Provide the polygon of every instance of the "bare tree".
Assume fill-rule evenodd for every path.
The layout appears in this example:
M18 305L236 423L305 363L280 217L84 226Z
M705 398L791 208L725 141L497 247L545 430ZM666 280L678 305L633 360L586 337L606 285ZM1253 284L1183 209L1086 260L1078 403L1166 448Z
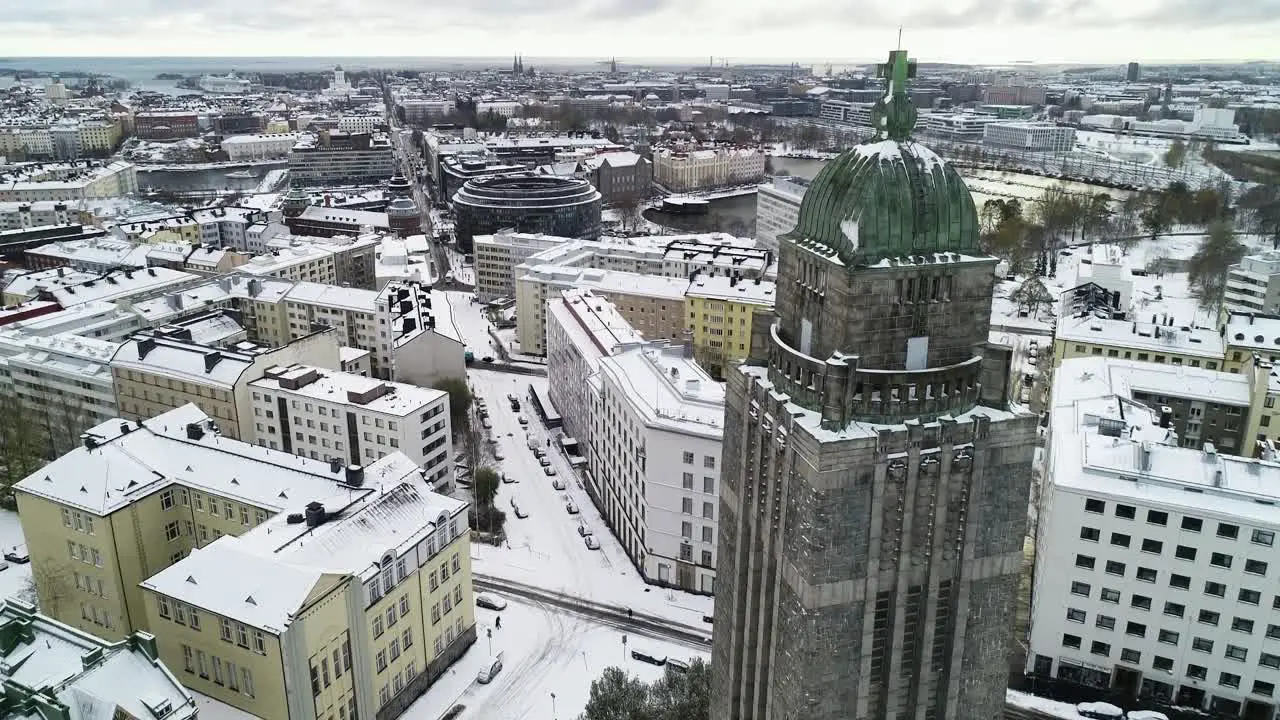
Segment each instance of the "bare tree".
M43 614L60 620L64 620L63 611L68 610L76 589L73 580L74 572L67 564L51 561L31 563L32 575L19 595L38 606Z
M3 466L0 470L0 483L6 492L0 497L7 498L9 487L33 473L45 464L46 445L39 421L13 392L0 393L0 462Z

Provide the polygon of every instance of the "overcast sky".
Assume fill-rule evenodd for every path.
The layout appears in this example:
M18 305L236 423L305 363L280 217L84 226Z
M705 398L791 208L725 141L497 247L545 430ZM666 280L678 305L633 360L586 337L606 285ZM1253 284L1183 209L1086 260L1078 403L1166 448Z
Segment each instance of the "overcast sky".
M896 26L905 25L903 45L921 60L990 63L1027 60L1042 62L1102 62L1274 58L1280 55L1280 0L307 0L291 2L239 0L0 0L0 54L11 56L504 56L518 50L531 57L655 57L802 58L825 61L878 59L896 43Z

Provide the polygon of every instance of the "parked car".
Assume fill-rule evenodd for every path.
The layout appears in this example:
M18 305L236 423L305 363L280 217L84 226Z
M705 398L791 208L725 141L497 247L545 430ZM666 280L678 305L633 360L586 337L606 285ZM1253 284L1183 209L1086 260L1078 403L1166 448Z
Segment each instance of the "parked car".
M442 716L440 720L455 720L466 708L466 706L462 704L456 704L444 715Z
M584 524L580 524L577 529L579 535L584 537L589 536L593 534L592 529L588 525Z
M636 660L658 666L662 666L666 664L666 658L664 657L660 658L641 650L631 650L631 657Z
M565 490L565 484L561 479L557 478L552 481L552 486L554 490L561 491Z
M571 501L565 504L565 508L568 514L572 515L576 515L580 512L577 506Z
M584 542L588 550L597 550L601 547L598 541L593 535L588 535L584 537Z
M486 430L492 429L492 423L487 417L482 419L482 427Z
M9 564L7 561L1 560L0 561L0 571L3 571L8 569L9 568Z
M503 667L502 659L500 655L490 663L482 668L477 675L477 682L483 684L487 684L499 674Z
M522 415L519 415L517 419L518 419L519 424L523 426L528 424L528 421L526 417Z
M498 611L504 610L507 605L505 599L491 593L483 592L476 594L475 598L477 606L488 609Z
M500 450L495 449L494 456L495 461L501 461L505 460L505 456L501 452Z
M4 553L4 560L18 564L26 564L30 562L30 559L26 544L14 546L10 551Z
M485 356L481 358L481 361L485 363L493 363L495 359L491 356Z
M689 668L689 664L682 660L671 658L667 658L666 662L666 666L672 668L672 669L682 673L688 672Z
M1169 720L1168 716L1162 712L1146 710L1129 711L1126 715L1126 720Z
M507 484L513 484L517 482L515 478L504 473L501 473L501 479L502 483Z
M535 446L533 449L533 453L535 457L540 458L540 459L545 457L545 451L540 448Z
M529 517L528 513L518 506L514 508L514 515L519 519L525 519Z
M544 457L539 458L539 464L543 467L548 467L550 464L550 460L544 456Z
M557 472L555 468L550 466L544 466L543 470L546 475L550 477L557 475Z
M1076 708L1077 713L1086 718L1090 718L1094 720L1121 720L1124 716L1124 711L1120 708L1109 703L1101 702L1084 702L1078 704Z

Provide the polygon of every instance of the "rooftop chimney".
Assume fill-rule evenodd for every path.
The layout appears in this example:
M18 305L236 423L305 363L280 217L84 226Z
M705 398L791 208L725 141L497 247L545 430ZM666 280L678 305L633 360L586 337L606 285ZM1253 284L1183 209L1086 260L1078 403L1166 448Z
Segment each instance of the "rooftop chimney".
M1166 429L1172 427L1173 409L1168 406L1163 406L1160 408L1159 427Z
M204 436L204 430L201 423L187 423L186 430L187 438L190 440L198 441Z
M319 526L325 521L327 514L323 504L312 500L305 508L304 512L306 525L310 528L314 528Z

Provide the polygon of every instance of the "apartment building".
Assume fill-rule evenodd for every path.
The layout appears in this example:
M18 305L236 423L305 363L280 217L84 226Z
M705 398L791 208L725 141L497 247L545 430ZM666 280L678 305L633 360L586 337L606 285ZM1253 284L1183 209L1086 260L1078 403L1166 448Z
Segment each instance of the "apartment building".
M601 194L602 203L607 206L624 206L635 203L653 194L653 164L648 160L633 151L603 153L587 158L582 163L586 170L591 183Z
M10 230L55 225L68 225L80 219L79 213L72 210L66 202L44 201L35 203L13 202L0 202L0 232Z
M687 336L692 340L693 353L699 364L714 377L721 378L729 367L746 359L751 347L751 335L754 316L758 314L772 314L776 295L775 282L767 280L720 276L705 276L699 273L691 280L685 294L685 312Z
M0 202L16 202L31 203L47 201L61 202L74 201L87 201L102 198L124 197L138 192L136 166L125 162L115 162L91 164L82 161L75 163L40 163L7 173L0 173Z
M765 156L759 148L718 147L708 149L684 150L669 148L656 149L653 155L653 181L673 192L686 192L719 187L758 183L763 179L765 167Z
M249 161L287 158L289 153L298 142L300 137L299 133L266 133L268 134L237 135L225 138L221 143L221 147L231 161Z
M591 494L605 520L647 582L708 594L714 592L720 458L724 412L724 388L712 380L679 345L643 347L600 358L600 385L589 450Z
M1224 359L1224 342L1219 333L1211 329L1168 324L1168 318L1155 318L1156 322L1150 323L1127 320L1105 319L1091 315L1059 318L1054 345L1055 367L1065 359L1095 356L1137 360L1145 362L1166 363L1210 370L1227 370Z
M1073 150L1075 145L1075 128L1048 122L999 121L987 124L983 130L982 142L985 146L1002 149L1011 149L1028 152L1067 152Z
M199 716L196 701L158 657L156 637L141 631L117 642L108 642L38 613L34 605L12 598L0 602L0 680L5 688L4 716L12 718L80 718L83 714L72 715L71 708L98 707L112 708L114 718L154 718L158 720L195 720Z
M1129 399L1112 385L1105 358L1069 359L1060 365L1052 402L1044 489L1041 495L1027 671L1103 692L1123 701L1192 707L1231 717L1273 718L1276 686L1280 681L1280 600L1275 597L1274 540L1279 525L1273 507L1280 499L1280 463L1221 454L1211 443L1201 448L1179 447L1168 414Z
M1272 250L1244 257L1238 264L1229 267L1223 305L1226 311L1242 313L1280 313L1280 251Z
M61 240L25 250L23 254L26 267L36 270L64 267L83 272L105 273L124 267L138 268L145 267L145 257L140 265L135 243L109 236L84 239Z
M45 433L52 451L62 452L76 445L82 431L119 415L109 365L120 344L94 338L69 335L38 336L20 330L0 329L0 393L20 403L27 413L23 418Z
M189 216L197 225L199 232L199 243L202 248L228 248L238 250L249 250L246 237L248 228L267 221L268 213L256 209L231 206L232 207L205 208L191 211Z
M374 183L386 181L394 174L395 164L391 143L385 134L349 133L336 130L322 130L317 134L304 134L289 152L288 157L291 184L301 187L310 185Z
M798 220L800 206L810 181L804 178L789 176L773 178L771 182L759 185L757 192L756 217L756 238L760 246L776 252L779 246L778 237L794 229Z
M64 268L54 268L19 275L3 288L3 300L6 305L16 304L33 299L46 299L55 301L65 308L103 301L116 301L147 296L181 288L199 281L199 276L166 268L126 269L103 273L70 271Z
M565 290L576 288L588 289L614 303L623 317L645 337L652 339L680 339L684 334L684 295L689 283L688 279L549 265L531 266L527 264L517 267L516 294L517 337L522 353L545 355L547 301Z
M351 464L366 464L400 451L422 468L423 476L434 491L448 491L452 477L452 452L448 394L440 390L386 381L307 365L269 367L262 378L249 382L254 418L254 442L262 446L325 461L336 458Z
M492 235L478 235L473 238L475 289L477 299L484 304L500 298L515 299L514 269L542 251L573 241L574 239L540 234L509 232L499 232Z
M557 378L557 382L547 384L550 399L561 415L565 433L590 448L593 442L592 427L593 398L598 397L600 391L599 360L620 351L645 345L645 340L622 316L612 302L586 289L572 289L563 291L547 304L547 376Z
M160 329L147 330L137 333L121 345L109 362L120 417L140 421L192 403L213 418L222 433L229 438L252 440L254 436L253 406L250 400L249 383L262 377L273 366L302 363L336 370L339 366L338 339L334 330L326 328L314 331L275 348L243 344L234 349L217 347L193 341Z
M269 718L396 717L475 640L465 503L421 490L420 470L399 452L361 467L317 461L221 437L213 420L191 404L139 424L117 419L89 431L84 444L15 486L41 603L65 623L113 639L145 627L156 637L160 657L188 687L256 715Z
M1241 372L1254 355L1273 363L1280 361L1280 316L1251 313L1238 313L1228 311L1224 320L1222 335L1224 343L1224 369L1230 372Z

